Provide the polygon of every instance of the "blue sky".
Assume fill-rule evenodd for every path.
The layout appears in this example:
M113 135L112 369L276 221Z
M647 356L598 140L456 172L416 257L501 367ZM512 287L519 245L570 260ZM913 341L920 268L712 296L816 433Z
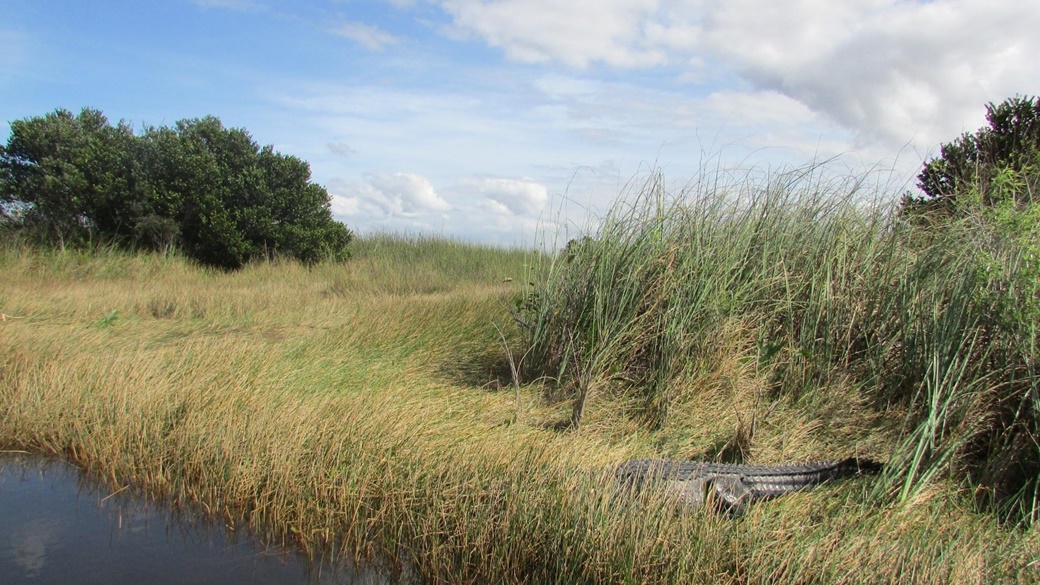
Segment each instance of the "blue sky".
M7 137L9 122L63 108L77 112L83 107L99 108L114 122L124 118L138 128L208 115L249 131L257 142L310 161L314 180L329 188L335 215L361 234L377 230L437 233L501 244L532 244L538 230L580 229L622 195L624 185L656 167L677 190L698 176L703 166L775 169L835 157L841 170L892 169L895 185L911 186L915 169L944 142L984 125L984 103L1040 93L1040 10L1033 0L860 0L727 0L356 0L190 0L108 1L4 0L0 10L0 136Z

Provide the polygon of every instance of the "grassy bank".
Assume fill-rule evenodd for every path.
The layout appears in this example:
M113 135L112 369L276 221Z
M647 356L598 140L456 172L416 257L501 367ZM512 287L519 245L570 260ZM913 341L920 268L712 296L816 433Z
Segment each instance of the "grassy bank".
M554 379L560 396L572 401L572 424L620 415L658 434L686 442L683 454L733 461L864 455L890 462L877 493L907 499L941 477L954 478L977 497L978 504L1006 521L1029 524L1040 518L1040 345L1035 231L1010 230L985 209L929 227L900 215L898 207L863 178L835 178L824 169L811 167L755 183L694 185L679 194L666 193L658 176L608 214L595 237L572 241L521 307L531 349L526 364L527 374Z
M578 430L564 430L574 403L546 401L545 396L566 393L544 379L513 388L508 356L520 361L527 341L513 325L509 309L532 275L550 279L546 258L443 241L379 237L356 242L354 259L339 265L255 264L233 273L202 270L175 257L4 249L0 262L0 448L57 454L108 478L114 489L130 484L174 503L195 503L232 525L242 524L311 552L334 552L344 558L412 560L429 580L451 582L751 583L796 582L1028 582L1040 579L1038 529L999 525L997 515L980 511L958 481L935 479L905 498L877 497L870 478L828 486L759 506L735 521L708 514L674 514L662 506L621 504L602 488L595 470L638 455L685 457L720 451L754 421L747 460L770 461L831 457L853 450L883 458L896 450L907 405L881 412L846 392L786 394L768 417L756 411L770 395L743 372L763 360L746 360L748 322L720 318L695 379L707 382L714 363L718 382L695 400L670 399L667 410L647 410L627 392L594 393ZM853 423L834 423L849 410L858 413Z

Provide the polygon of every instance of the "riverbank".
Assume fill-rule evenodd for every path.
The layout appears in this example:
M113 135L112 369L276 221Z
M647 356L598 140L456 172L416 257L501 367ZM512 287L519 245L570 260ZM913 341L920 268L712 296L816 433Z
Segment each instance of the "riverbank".
M145 582L155 585L191 584L196 585L312 585L385 584L391 581L376 568L332 566L323 559L306 559L291 550L256 543L242 526L234 529L185 507L169 509L139 496L131 488L113 492L109 487L62 460L7 452L0 452L0 573L6 583L76 583L80 585L135 585Z
M741 416L723 406L651 433L622 417L590 414L578 430L561 430L571 415L571 404L547 404L538 382L515 387L508 366L521 346L508 309L533 275L534 255L441 241L375 238L358 242L352 261L306 268L290 262L255 264L233 274L200 269L176 257L6 249L0 257L0 413L0 448L55 454L111 479L114 490L130 483L174 504L193 501L232 526L244 521L254 530L312 553L331 550L350 560L390 558L413 562L429 580L450 582L755 583L792 582L1028 582L1040 580L1038 528L1000 527L994 517L975 510L967 495L940 481L903 503L872 498L870 477L839 483L753 507L737 520L706 514L675 514L662 507L620 505L598 486L595 471L635 456L687 456L702 439ZM761 463L778 456L803 461L835 446L812 437L860 437L870 453L885 453L885 426L827 432L816 419L790 417L788 428L759 431L789 440L758 452Z

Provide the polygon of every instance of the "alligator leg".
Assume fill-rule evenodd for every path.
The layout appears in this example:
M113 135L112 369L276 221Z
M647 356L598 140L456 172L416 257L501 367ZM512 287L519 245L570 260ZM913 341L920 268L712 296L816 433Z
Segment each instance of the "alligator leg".
M666 480L664 483L664 490L667 497L675 499L676 503L691 510L695 510L700 508L704 505L707 494L709 479L708 477L698 477L688 480Z
M750 486L745 483L743 478L739 476L717 476L712 483L716 498L716 502L726 509L727 512L734 515L741 513L747 503L754 497L754 493Z
M713 508L723 509L731 514L739 514L750 499L754 497L754 491L738 476L703 476L685 480L665 480L663 488L665 496L675 501L681 508L689 510L696 510L708 504Z

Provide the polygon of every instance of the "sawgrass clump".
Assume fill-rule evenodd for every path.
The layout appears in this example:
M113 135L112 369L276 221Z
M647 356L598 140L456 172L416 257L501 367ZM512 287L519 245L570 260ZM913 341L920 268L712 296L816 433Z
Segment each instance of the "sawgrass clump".
M1031 262L1030 249L969 218L927 228L905 219L884 185L871 177L836 177L825 168L816 166L759 178L711 176L676 193L666 192L661 175L653 175L635 196L622 199L590 236L571 241L560 255L547 260L547 278L518 307L528 333L527 376L553 379L557 396L572 401L571 425L620 411L653 433L687 425L689 420L734 410L735 421L722 421L721 434L696 450L697 456L732 461L767 460L795 454L782 443L801 431L786 422L801 416L821 441L811 454L831 458L865 455L889 462L878 496L908 499L940 478L955 478L1001 519L1030 523L1040 518L1040 410L1036 318L1037 287L1021 287L1020 271Z

